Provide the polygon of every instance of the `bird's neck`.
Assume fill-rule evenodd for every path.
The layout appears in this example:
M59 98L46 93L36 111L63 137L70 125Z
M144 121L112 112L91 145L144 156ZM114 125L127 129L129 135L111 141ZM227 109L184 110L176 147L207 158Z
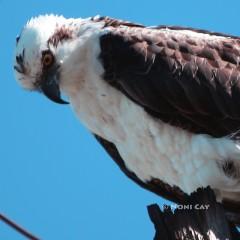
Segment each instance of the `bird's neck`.
M99 70L95 71L88 68L86 71L85 75L81 81L84 81L80 87L78 92L70 93L70 101L77 115L83 124L92 132L106 139L113 141L123 141L124 139L123 130L121 125L118 121L120 120L118 111L121 104L121 94L117 90L110 86L101 78L102 74L99 74Z
M61 71L61 75L60 88L64 91L66 95L72 96L84 87L85 89L89 87L88 85L93 85L95 80L96 76L100 76L104 72L102 65L99 60L100 48L100 37L103 33L102 27L102 23L95 23L90 20L80 20L76 19L73 25L79 29L75 29L75 33L76 35L74 41L72 41L63 45L59 52L63 55L58 57L62 60Z
M64 62L61 74L61 82L60 86L62 91L67 95L75 111L83 124L91 131L103 137L106 137L102 131L104 126L111 124L113 124L114 120L113 115L117 108L115 106L119 104L120 93L115 89L107 84L102 78L104 71L103 66L99 59L100 52L101 52L99 39L102 33L99 27L93 26L89 26L84 30L82 29L74 50ZM118 136L122 135L120 129L114 127L114 131L118 131L121 133L116 135Z

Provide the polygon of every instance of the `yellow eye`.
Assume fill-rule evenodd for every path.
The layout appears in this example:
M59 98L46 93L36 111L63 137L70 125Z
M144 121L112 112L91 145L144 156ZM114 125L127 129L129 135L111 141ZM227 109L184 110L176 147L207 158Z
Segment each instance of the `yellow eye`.
M48 52L44 54L42 60L43 66L45 67L49 67L53 64L54 60L54 58L51 52Z

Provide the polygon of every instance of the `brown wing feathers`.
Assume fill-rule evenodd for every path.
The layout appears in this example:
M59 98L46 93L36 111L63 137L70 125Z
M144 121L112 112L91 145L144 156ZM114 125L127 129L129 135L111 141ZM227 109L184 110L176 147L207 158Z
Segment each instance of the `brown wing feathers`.
M199 133L206 133L218 137L226 135L238 130L240 125L240 111L239 104L240 100L239 75L240 39L236 37L225 36L225 35L213 38L212 33L198 31L194 35L189 32L185 34L184 29L170 32L164 28L155 29L132 26L119 27L112 28L112 32L101 37L101 57L105 70L105 79L120 90L127 94L129 97L142 106L153 115L171 124ZM200 34L197 38L196 34Z

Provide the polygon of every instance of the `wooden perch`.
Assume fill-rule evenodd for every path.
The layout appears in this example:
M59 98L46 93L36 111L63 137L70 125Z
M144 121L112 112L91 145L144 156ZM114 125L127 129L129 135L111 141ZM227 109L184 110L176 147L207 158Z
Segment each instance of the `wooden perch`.
M188 201L183 205L177 205L175 210L173 213L171 206L164 206L164 210L162 212L157 204L155 204L148 206L148 212L151 220L154 224L156 232L154 240L240 240L240 234L235 225L228 221L224 209L221 204L216 202L215 196L212 190L209 187L204 189L199 189L190 195Z

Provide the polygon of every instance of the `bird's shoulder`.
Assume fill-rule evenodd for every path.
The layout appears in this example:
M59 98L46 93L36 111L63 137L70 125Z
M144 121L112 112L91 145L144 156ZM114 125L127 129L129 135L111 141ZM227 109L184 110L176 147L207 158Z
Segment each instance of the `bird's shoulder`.
M240 101L240 80L239 82L240 70L239 62L240 56L240 38L233 36L201 30L186 28L165 26L151 27L145 27L119 21L119 22L112 25L110 23L107 27L109 31L100 37L100 49L101 47L100 59L104 67L104 79L109 83L145 109L150 114L168 123L196 133L206 133L211 135L220 137L231 133L239 129L240 123L240 111L237 103Z

